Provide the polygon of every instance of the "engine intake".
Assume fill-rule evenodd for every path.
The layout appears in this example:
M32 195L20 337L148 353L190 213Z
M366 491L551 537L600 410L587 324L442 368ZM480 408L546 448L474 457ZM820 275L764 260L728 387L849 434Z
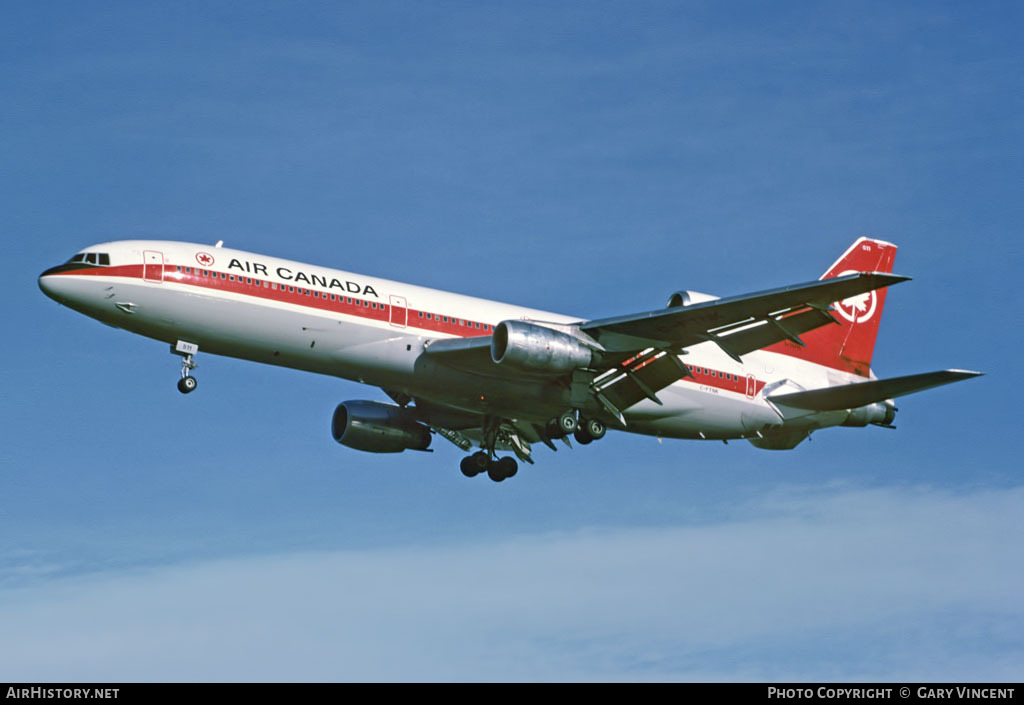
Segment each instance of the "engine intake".
M523 321L509 320L498 323L492 335L491 348L492 359L496 364L532 372L560 374L591 365L593 358L593 351L571 335L543 326Z
M343 402L337 406L333 414L331 428L333 437L338 443L362 451L381 453L401 452L407 449L426 450L432 441L429 429L415 420L408 410L395 405L371 401L356 400Z

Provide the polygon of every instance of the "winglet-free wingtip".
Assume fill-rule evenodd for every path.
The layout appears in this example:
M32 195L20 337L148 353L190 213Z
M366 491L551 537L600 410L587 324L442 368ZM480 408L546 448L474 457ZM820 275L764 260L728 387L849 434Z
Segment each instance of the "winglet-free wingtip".
M890 281L886 286L892 285L894 284L912 280L912 277L884 272L865 272L862 274L868 274L877 276Z
M987 373L975 371L956 369L949 369L945 372L958 376L958 381L962 379L967 379L980 376L983 376Z

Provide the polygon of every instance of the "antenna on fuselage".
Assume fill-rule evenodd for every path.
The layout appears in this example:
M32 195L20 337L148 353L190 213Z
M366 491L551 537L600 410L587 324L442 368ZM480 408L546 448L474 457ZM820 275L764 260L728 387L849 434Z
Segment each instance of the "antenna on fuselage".
M221 248L223 244L223 240L218 240L215 246L215 248Z

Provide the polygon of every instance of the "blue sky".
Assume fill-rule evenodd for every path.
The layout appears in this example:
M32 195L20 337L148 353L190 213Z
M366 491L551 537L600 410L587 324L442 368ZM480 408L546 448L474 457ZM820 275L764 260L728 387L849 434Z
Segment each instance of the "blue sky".
M8 339L0 465L0 679L17 680L793 679L1020 680L1024 667L1024 582L1019 553L1024 533L1018 441L1020 230L1023 213L1021 10L1006 4L506 3L132 3L7 4L0 12L0 214ZM890 294L873 366L882 377L952 367L983 370L986 377L900 400L897 429L834 429L788 453L765 453L742 443L665 442L617 434L584 449L538 453L538 464L500 485L458 474L459 451L439 440L435 453L376 457L337 446L327 428L339 400L383 397L355 383L200 355L200 391L185 398L174 389L178 366L165 347L64 310L38 292L36 275L91 242L142 237L211 242L586 317L649 310L681 287L725 295L814 279L860 234L899 243L895 270L915 278Z

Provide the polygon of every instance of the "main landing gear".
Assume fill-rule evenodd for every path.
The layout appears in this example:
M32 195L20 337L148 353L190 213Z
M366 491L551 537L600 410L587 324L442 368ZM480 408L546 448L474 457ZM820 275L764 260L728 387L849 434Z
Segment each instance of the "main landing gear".
M460 469L465 476L473 477L485 471L492 481L499 482L514 476L518 470L518 462L510 456L492 459L489 454L483 451L479 451L461 460Z
M462 459L459 470L468 478L485 472L496 483L517 475L518 464L514 457L509 456L497 458L495 450L511 448L520 459L530 462L529 444L524 445L522 439L509 429L510 422L503 427L503 419L489 415L484 419L481 450ZM574 408L548 421L543 430L538 427L537 432L546 443L553 448L551 441L572 434L582 446L604 437L607 429L603 422L595 418L585 418ZM468 448L468 444L461 447Z
M518 470L518 462L512 457L508 456L500 458L496 457L496 449L500 444L507 445L512 440L507 431L502 429L502 419L488 415L484 420L483 429L483 441L481 450L463 459L460 465L461 472L468 477L473 477L485 471L492 481L501 482L516 475ZM528 459L528 454L524 459Z
M183 394L188 394L195 390L197 386L197 382L196 378L190 375L191 371L199 366L194 360L193 355L198 352L198 345L179 340L176 344L171 347L171 352L182 357L181 379L177 383L178 390Z
M551 420L546 424L545 431L550 439L556 439L572 434L579 444L585 445L604 437L606 430L604 423L597 419L585 419L575 410L570 410Z

